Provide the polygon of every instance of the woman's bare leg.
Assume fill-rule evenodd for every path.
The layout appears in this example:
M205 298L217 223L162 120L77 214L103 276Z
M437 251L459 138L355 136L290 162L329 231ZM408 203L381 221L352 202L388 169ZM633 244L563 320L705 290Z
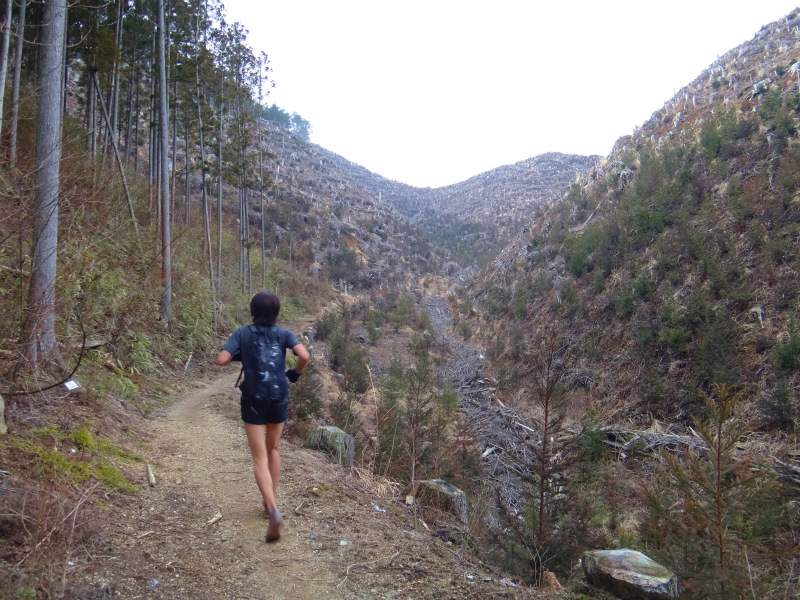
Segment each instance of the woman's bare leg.
M277 510L277 506L275 494L275 488L272 479L267 449L266 438L267 425L255 425L246 423L244 424L250 449L253 459L254 472L257 484L268 509L271 512Z
M266 447L268 462L268 466L272 482L274 496L277 498L277 492L281 466L280 457L278 449L278 445L285 423L273 424L266 424Z

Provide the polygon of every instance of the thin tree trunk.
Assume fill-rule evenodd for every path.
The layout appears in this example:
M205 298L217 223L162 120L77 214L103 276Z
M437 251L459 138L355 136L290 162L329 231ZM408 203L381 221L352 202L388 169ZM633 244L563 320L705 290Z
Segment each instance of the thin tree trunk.
M184 121L185 145L185 208L185 223L188 227L190 224L190 160L189 137L188 119Z
M67 88L69 77L68 47L67 42L67 37L68 31L65 23L62 35L63 39L62 42L64 49L62 60L62 69L61 67L62 74L60 92L61 90L61 102L62 120L67 111Z
M240 219L239 220L240 252L240 268L241 290L243 294L245 291L246 257L245 218L245 214L243 194L242 180L240 175L238 183L238 192Z
M178 98L177 91L177 78L175 78L174 85L174 91L173 96L174 100L173 123L171 172L172 176L171 181L171 193L170 197L171 201L171 209L170 216L174 219L174 213L176 193L176 189L177 147Z
M222 213L223 191L223 130L223 103L224 81L224 69L221 76L219 107L219 128L218 151L218 193L217 216L218 223L217 256L217 290L221 290L222 251Z
M139 68L138 62L135 61L135 69L134 80L136 88L135 95L134 124L134 132L133 141L131 148L134 154L134 171L138 173L139 155L139 144L140 106L140 93Z
M92 183L93 189L96 185L96 163L97 141L98 137L97 132L96 103L97 94L95 72L90 69L90 80L87 85L87 89L89 94L89 113L90 143L92 171Z
M3 102L5 94L5 89L7 74L10 44L11 30L11 20L13 0L6 0L5 10L3 15L2 30L2 39L0 47L0 134L2 131Z
M121 62L121 54L114 62L112 81L111 99L109 108L110 118L110 123L109 128L111 131L110 139L112 142L118 138L119 106L119 95ZM121 48L123 28L122 0L117 0L117 9L116 40L117 48Z
M244 208L245 214L245 220L247 243L246 249L247 263L248 287L248 297L252 297L252 273L251 250L249 218L249 207L247 199L247 190L245 187L244 199L245 197L245 204Z
M126 196L129 214L134 225L135 232L138 238L139 232L138 223L135 216L131 195L128 186L124 171L122 160L119 151L115 131L111 126L109 116L101 95L97 95L100 101L102 111L107 125L111 131L111 142L122 181ZM94 74L95 80L95 84L98 84L96 71Z
M62 126L61 95L51 93L61 88L67 0L50 0L44 4L43 20L37 120L35 193L36 205L34 228L34 252L29 295L29 312L25 327L26 354L34 367L42 359L52 355L56 348L55 333L55 292L58 237L58 200Z
M15 168L17 159L17 140L19 113L19 100L21 77L22 56L24 48L24 40L27 0L20 0L20 4L18 20L16 46L14 65L12 92L12 111L9 146L9 161L11 169Z
M159 72L160 87L159 92L159 102L160 106L159 115L161 159L162 231L162 274L164 289L164 298L162 306L162 316L165 327L169 325L171 319L172 305L171 252L169 207L169 178L167 159L169 138L168 119L169 115L167 99L166 61L164 5L164 0L158 0L158 38Z
M210 236L210 225L208 222L208 201L206 185L206 162L204 132L202 113L203 96L201 91L199 71L199 30L200 24L198 15L197 20L197 27L195 31L195 42L196 98L198 114L198 125L201 159L201 189L204 237L203 235L202 249L205 256L206 252L210 260L211 255ZM212 290L213 288L213 262L210 262L212 277Z
M264 182L263 143L262 115L263 107L263 84L262 73L263 69L263 56L259 63L259 78L258 82L259 88L258 117L258 139L259 161L260 202L261 214L261 240L262 262L262 290L266 290L266 259L265 254L266 250L265 243ZM290 252L290 264L291 262L291 250Z
M151 49L150 97L149 128L148 136L149 142L148 146L149 164L148 176L149 208L151 216L153 212L154 189L155 171L155 160L156 130L155 115L156 111L155 102L155 83L157 75L156 72L156 36L154 36Z
M133 88L135 77L135 65L136 59L135 44L136 37L134 34L134 48L132 54L132 63L129 68L128 87L128 93L126 115L125 151L125 161L129 166L130 158L130 153L132 132L133 116Z

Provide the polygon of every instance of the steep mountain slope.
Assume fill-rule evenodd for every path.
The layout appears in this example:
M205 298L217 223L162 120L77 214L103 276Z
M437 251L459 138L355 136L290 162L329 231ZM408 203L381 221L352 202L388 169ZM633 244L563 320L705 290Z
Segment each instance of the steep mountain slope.
M438 270L445 261L427 235L380 198L380 194L364 182L381 179L362 168L302 139L273 123L265 122L263 132L265 149L269 154L266 167L273 182L267 193L267 201L264 208L266 249L271 255L290 260L299 268L308 269L317 276L323 275L361 289L385 287L389 284L410 281L420 275ZM252 231L251 239L259 240L262 216L258 200L253 194L249 215Z
M415 189L404 186L393 186L383 197L425 230L438 243L451 253L452 258L465 266L485 264L520 230L530 212L544 201L561 197L580 173L593 168L601 157L547 153L483 173L460 183L440 188Z
M797 431L800 424L800 335L796 321L800 304L800 106L800 10L762 29L752 40L724 54L632 134L619 139L609 156L571 188L569 195L530 215L526 227L456 299L455 330L484 344L488 360L482 371L491 386L494 415L507 409L526 415L539 432L554 431L538 447L543 472L531 478L538 495L529 498L527 511L549 506L553 534L546 547L559 559L571 549L604 540L611 547L638 548L679 573L682 596L701 598L776 598L797 593L797 566L786 559L795 552L798 487ZM565 404L546 406L554 380L563 384ZM729 384L742 395L738 401L714 384ZM529 533L529 547L541 548L541 538ZM509 456L520 444L508 443L502 450ZM534 533L538 518L524 519ZM571 464L570 450L581 457Z
M560 197L579 174L592 168L602 157L546 153L509 165L505 165L473 177L463 182L439 188L427 188L419 189L395 185L388 189L384 197L402 212L422 222L435 221L438 216L456 217L465 222L474 223L485 222L489 219L503 228L525 216L542 200Z
M793 430L797 423L797 369L800 364L800 340L794 324L800 294L798 244L800 229L800 147L796 134L800 122L797 62L800 58L800 19L796 13L763 28L752 40L724 54L659 110L635 134L618 139L611 154L561 201L548 203L544 213L530 215L527 229L497 257L469 293L485 310L480 327L485 339L498 339L492 355L517 366L505 369L508 396L524 370L495 332L513 330L511 346L522 344L540 328L562 327L570 345L570 367L575 377L575 396L585 406L602 407L603 415L649 423L652 417L680 421L698 412L697 388L708 390L713 381L745 384L754 411L760 407L763 427ZM516 395L525 398L525 384Z
M455 260L467 266L476 262L483 263L516 234L526 215L543 201L562 196L579 173L594 167L600 157L549 153L497 168L457 184L439 188L418 188L384 178L321 147L304 141L270 122L266 134L266 148L276 156L271 165L271 175L315 204L330 204L341 212L342 221L366 227L366 231L350 231L366 246L365 253L375 250L366 233L384 234L374 224L384 220L388 225L402 215L423 230ZM409 256L430 260L434 251L420 247L414 249ZM416 238L419 234L407 234Z

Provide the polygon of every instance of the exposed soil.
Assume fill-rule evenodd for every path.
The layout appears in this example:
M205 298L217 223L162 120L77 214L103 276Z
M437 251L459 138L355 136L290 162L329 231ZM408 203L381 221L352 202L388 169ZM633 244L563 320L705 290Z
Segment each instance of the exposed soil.
M198 384L150 421L148 457L158 483L139 495L125 496L114 501L115 516L104 556L94 556L90 568L77 569L66 597L89 599L115 596L127 598L259 599L264 598L547 598L547 593L510 585L503 575L466 553L462 548L437 539L424 529L416 530L405 506L381 496L369 482L330 463L326 456L281 441L283 465L278 498L285 518L279 543L265 544L266 525L239 414L237 394L232 386L236 373L231 368L223 378Z

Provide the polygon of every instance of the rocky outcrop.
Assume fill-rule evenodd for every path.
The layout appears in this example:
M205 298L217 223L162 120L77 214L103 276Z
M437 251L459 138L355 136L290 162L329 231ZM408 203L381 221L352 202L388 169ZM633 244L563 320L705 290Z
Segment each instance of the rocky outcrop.
M432 479L417 482L417 488L421 486L438 494L445 498L450 502L463 523L468 523L468 504L466 494L461 490L447 481L440 479ZM417 489L415 493L419 493L419 489Z
M311 448L322 450L330 454L338 464L346 465L352 468L354 457L354 438L337 427L329 426L319 426L310 434L307 444Z
M605 588L622 598L659 600L679 597L677 576L668 569L640 552L627 549L620 550L590 551L585 552L583 558L583 568L588 580L594 585Z

